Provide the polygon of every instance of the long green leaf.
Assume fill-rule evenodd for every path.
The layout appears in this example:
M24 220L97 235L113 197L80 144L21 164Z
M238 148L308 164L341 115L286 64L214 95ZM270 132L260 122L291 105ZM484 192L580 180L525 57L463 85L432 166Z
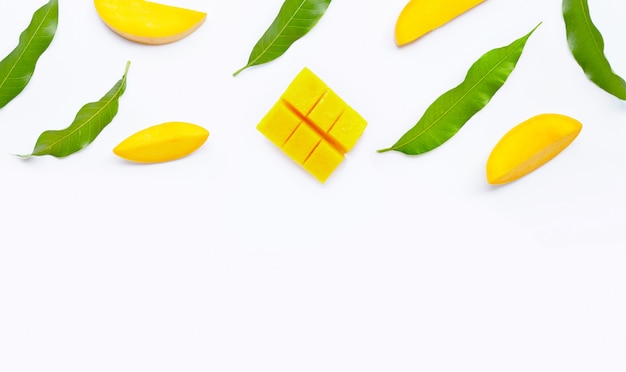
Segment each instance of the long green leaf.
M604 41L602 35L593 23L591 19L587 0L564 0L562 4L562 9L566 30L567 39L569 47L575 59L581 67L589 79L602 89L620 99L626 100L626 82L613 71L609 62L604 53Z
M57 157L64 157L74 153L89 145L113 119L118 111L119 103L119 99L123 94L126 88L127 74L130 64L128 61L123 77L98 101L86 104L80 109L71 125L67 129L46 131L39 136L33 151L31 155L20 155L24 158L28 158L32 156L51 155Z
M39 58L49 46L53 39L56 32L58 21L58 0L51 0L35 12L29 25L21 34L19 40L17 47L0 62L0 108L2 108L18 95L27 86L34 72L36 64Z
M392 147L380 150L379 153L394 150L410 155L417 155L431 150L439 146L455 135L466 122L475 114L485 107L494 95L500 89L514 69L522 53L528 39L538 26L537 26L527 34L507 46L491 50L485 54L471 66L464 80L461 84L442 95L429 106L418 123L400 138Z
M269 62L283 55L292 44L310 31L318 22L324 14L330 4L331 0L286 0L282 6L276 18L254 47L249 58L247 65L235 72L233 76L237 75L242 71L249 67Z

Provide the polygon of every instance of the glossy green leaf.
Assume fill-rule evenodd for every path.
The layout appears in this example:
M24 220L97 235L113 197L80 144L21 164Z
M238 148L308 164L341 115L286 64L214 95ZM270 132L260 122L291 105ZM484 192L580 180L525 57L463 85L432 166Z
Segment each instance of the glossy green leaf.
M331 0L286 0L282 6L276 18L255 46L252 51L247 65L237 71L233 75L235 76L249 67L269 62L274 60L284 54L291 45L310 31L318 22L324 14L330 4Z
M503 85L514 69L522 53L528 39L538 26L527 34L507 46L491 50L474 63L469 70L464 80L461 84L442 95L429 106L418 123L400 138L392 147L378 151L383 152L394 150L410 155L416 155L427 152L439 146L454 136L469 119L487 105L490 100Z
M119 99L123 94L126 88L127 74L130 65L130 61L126 66L123 77L98 101L89 103L85 105L80 109L71 125L65 129L61 130L52 130L43 132L39 137L31 155L22 155L23 158L28 158L32 156L51 155L57 157L64 157L72 154L88 146L113 119L118 111L119 103Z
M39 58L49 46L53 39L57 28L58 20L58 0L51 0L35 12L29 25L20 36L18 46L0 62L0 108L2 108L23 91L29 82L34 72L36 64Z
M602 35L593 23L591 19L587 0L564 0L562 4L562 9L566 30L567 39L569 47L575 59L581 67L589 79L602 89L620 99L626 100L626 82L612 70L611 66L604 52L604 41Z

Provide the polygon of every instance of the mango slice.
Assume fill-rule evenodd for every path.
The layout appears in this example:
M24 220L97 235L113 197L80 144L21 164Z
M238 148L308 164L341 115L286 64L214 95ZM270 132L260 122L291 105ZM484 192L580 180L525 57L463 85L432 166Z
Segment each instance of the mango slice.
M93 0L97 12L105 24L115 32L125 38L139 43L156 45L169 43L177 41L189 35L199 28L205 20L206 13L188 9L160 4L143 0Z
M403 9L397 21L395 31L395 38L397 46L402 46L414 41L429 32L441 26L472 8L486 0L411 0Z
M209 136L209 132L205 129L197 125L183 122L167 122L144 129L130 136L124 140L113 149L114 153L124 159L136 162L145 163L154 163L171 161L182 158L192 153L202 146Z
M568 116L557 114L542 114L533 117L516 126L503 136L493 149L488 159L486 169L488 183L496 185L504 184L518 179L535 170L552 159L568 146L579 135L583 125L578 121Z
M309 68L304 68L291 83L278 101L258 124L256 128L293 160L299 164L323 184L344 159L344 154L351 150L363 133L367 123L354 109L349 106L317 76Z

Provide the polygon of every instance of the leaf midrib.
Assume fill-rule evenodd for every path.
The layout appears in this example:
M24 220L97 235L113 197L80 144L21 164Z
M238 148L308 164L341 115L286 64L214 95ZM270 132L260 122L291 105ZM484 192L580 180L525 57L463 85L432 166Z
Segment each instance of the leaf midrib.
M281 36L285 30L293 20L299 12L304 6L307 0L303 0L289 19L276 35L270 42L267 47L263 49L261 53L257 57L252 60L248 62L248 66L254 65L260 58L266 54L268 50L272 47Z
M11 75L21 60L23 56L26 52L39 32L43 25L47 20L50 13L53 7L49 7L46 12L44 17L42 17L42 21L37 25L35 32L33 32L31 38L29 38L22 51L16 59L3 80L0 84L0 88L4 87L4 85ZM16 48L20 46L19 41ZM24 30L27 31L30 25Z
M589 11L586 12L584 11L585 7L585 0L579 0L579 4L581 9L581 13L583 16L583 20L591 38L596 51L599 56L604 60L604 51L597 42L596 38L594 37L595 33L595 27L591 19Z

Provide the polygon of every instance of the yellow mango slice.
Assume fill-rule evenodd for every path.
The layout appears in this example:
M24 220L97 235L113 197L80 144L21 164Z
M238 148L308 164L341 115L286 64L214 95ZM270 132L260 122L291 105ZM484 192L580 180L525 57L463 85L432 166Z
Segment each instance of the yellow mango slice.
M583 125L578 121L568 116L557 114L542 114L533 117L516 126L503 136L493 149L488 159L486 169L488 183L496 185L504 184L518 179L535 170L552 159L568 146L579 135Z
M304 68L289 85L279 100L258 124L257 129L294 161L300 165L323 184L344 159L344 154L351 150L363 133L367 123L364 118L348 105L318 77L309 68Z
M206 13L188 9L142 0L93 0L97 12L105 24L115 32L125 38L139 43L156 45L169 43L177 41L189 35L199 28L205 20Z
M183 122L167 122L144 129L130 136L124 140L113 149L114 153L124 159L136 162L145 163L154 163L171 161L182 158L192 153L202 146L209 136L209 132L205 129L197 125Z
M414 41L429 32L443 25L486 0L411 0L402 10L397 21L395 31L395 38L397 46L402 46Z

